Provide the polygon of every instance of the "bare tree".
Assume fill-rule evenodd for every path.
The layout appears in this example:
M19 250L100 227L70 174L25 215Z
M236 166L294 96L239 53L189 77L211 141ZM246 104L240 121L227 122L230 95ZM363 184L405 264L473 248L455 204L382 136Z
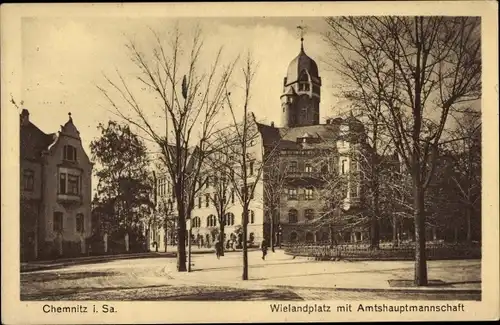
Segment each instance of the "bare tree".
M263 178L264 183L263 196L264 214L269 220L269 234L271 251L275 253L275 248L277 240L276 237L276 229L277 225L276 223L280 217L280 202L282 194L284 191L286 186L287 174L289 168L288 164L280 162L278 150L271 150L265 158L266 164L264 167Z
M262 181L262 176L267 157L272 156L271 152L279 146L276 144L271 148L264 148L264 152L256 145L260 136L254 114L249 113L249 106L251 97L252 83L255 73L254 63L249 54L242 69L243 79L243 97L239 106L232 96L230 90L226 88L225 97L225 101L231 115L233 124L228 129L228 133L234 136L221 140L223 144L216 147L225 147L229 156L227 169L229 170L230 179L232 183L232 187L237 197L243 208L242 223L243 251L243 265L242 280L248 280L248 257L247 240L249 213L249 207L254 198L255 189ZM242 110L242 122L238 115L239 111L238 106Z
M366 97L368 101L380 102L382 110L379 117L386 128L412 180L415 233L415 283L420 286L428 284L425 248L425 192L432 178L442 136L447 124L449 114L464 102L479 99L481 94L480 19L476 17L387 17L357 17L329 18L331 37L337 55L342 58L344 75L351 74L351 87L357 90L361 101Z
M463 112L458 113L456 119L456 126L451 132L451 140L441 146L444 154L446 172L445 177L452 187L446 189L455 192L457 199L453 203L459 206L457 210L465 214L465 220L466 238L467 242L471 242L472 238L472 220L473 214L480 217L481 179L481 113L467 107Z
M343 230L352 228L365 222L364 218L357 217L353 218L347 211L350 207L349 196L350 192L356 192L356 188L359 184L357 171L353 169L349 169L345 166L339 166L341 164L337 150L322 149L318 151L317 156L313 158L314 169L318 171L318 177L320 182L315 186L316 197L321 203L320 213L314 220L308 221L315 229L327 228L329 232L330 247L332 248L338 244L337 237ZM328 147L334 147L337 143L329 143ZM350 157L354 156L351 151ZM351 163L351 166L356 165Z
M193 208L194 198L199 189L195 184L207 153L210 149L210 139L213 135L219 113L224 102L226 86L234 68L234 61L223 67L221 60L221 48L217 53L213 64L207 68L201 65L200 59L203 47L203 43L200 30L196 29L193 38L188 40L192 46L186 50L183 40L183 36L177 28L168 44L164 44L163 38L155 31L151 31L156 42L150 47L151 53L147 56L134 41L129 41L126 47L130 52L132 61L138 69L139 73L133 80L129 80L121 71L117 69L117 81L113 81L110 77L104 76L108 87L97 86L119 116L145 133L161 149L161 159L167 170L168 175L173 186L177 204L178 219L176 223L177 229L177 268L179 272L186 271L186 249L185 245L186 223ZM142 105L138 93L142 86L142 94L150 95L150 103ZM159 106L159 112L154 112L154 102ZM138 82L140 87L136 88L134 81ZM158 121L164 127L157 127ZM158 120L154 120L154 116L160 116Z
M210 154L206 159L207 165L205 169L207 174L206 179L210 179L209 183L213 188L213 192L208 194L210 200L216 209L217 217L219 225L219 241L221 244L221 255L224 256L224 231L226 223L231 223L231 216L227 213L229 209L234 203L234 190L232 187L233 183L231 179L231 169L228 168L231 164L230 156L231 148L223 144ZM217 133L218 143L223 143L229 136L225 131Z

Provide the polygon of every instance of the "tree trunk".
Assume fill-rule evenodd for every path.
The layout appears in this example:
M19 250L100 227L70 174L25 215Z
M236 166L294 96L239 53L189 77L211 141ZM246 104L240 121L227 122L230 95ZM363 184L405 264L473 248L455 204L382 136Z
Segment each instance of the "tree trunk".
M225 226L224 222L220 222L220 229L219 240L221 244L221 256L224 256L225 247L224 236L224 230ZM222 218L219 220L224 221L224 219Z
M417 182L414 183L414 204L415 210L414 214L415 232L415 284L418 286L426 286L428 283L427 272L426 253L425 248L426 244L425 235L425 221L424 198L424 192L421 185ZM419 181L419 177L416 178Z
M271 250L274 254L275 250L274 249L275 243L274 236L275 238L274 229L274 213L271 213L270 228L270 244Z
M466 240L469 244L472 240L472 229L471 225L472 207L468 206L466 210L466 231L467 231L466 236Z
M184 204L179 202L178 207L178 211L177 234L177 272L187 272L186 265L186 230L185 217Z
M399 242L398 241L398 223L397 216L394 215L393 218L393 247L398 247Z
M380 240L379 221L379 216L380 212L379 205L379 195L378 184L373 184L374 189L373 202L372 200L373 208L373 213L371 217L370 234L370 249L378 249ZM379 182L376 179L375 182Z
M330 224L329 226L330 240L330 248L333 249L334 247L335 238L334 237L334 230L333 225Z
M248 212L248 206L246 205L245 204L244 208L242 224L242 235L243 260L243 268L242 279L244 280L248 280L248 261L247 240L247 234Z

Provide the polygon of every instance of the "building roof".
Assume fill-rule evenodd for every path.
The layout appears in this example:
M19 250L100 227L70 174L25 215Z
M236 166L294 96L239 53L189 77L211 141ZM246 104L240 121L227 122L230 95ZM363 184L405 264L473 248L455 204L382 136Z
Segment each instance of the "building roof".
M37 160L41 158L43 151L47 150L50 145L55 141L56 137L56 133L47 134L42 131L36 126L32 123L28 121L20 126L20 158L22 159Z
M288 85L289 84L298 80L300 74L304 69L308 72L311 77L319 78L318 67L315 61L306 54L302 45L301 49L298 55L291 62L288 67L287 73L287 77L286 81Z

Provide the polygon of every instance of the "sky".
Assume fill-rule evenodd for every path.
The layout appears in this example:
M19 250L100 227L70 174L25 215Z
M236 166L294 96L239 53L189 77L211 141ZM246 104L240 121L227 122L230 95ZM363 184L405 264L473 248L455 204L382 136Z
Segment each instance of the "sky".
M150 27L166 39L176 22L187 41L195 26L200 26L203 34L204 46L201 58L202 65L210 65L218 49L223 46L222 64L227 64L239 55L243 59L248 52L256 63L256 70L251 97L250 110L256 115L257 119L267 123L274 121L278 126L280 122L280 99L283 81L290 61L300 52L300 32L297 25L306 26L304 46L306 53L316 61L323 82L320 112L322 118L334 114L332 108L335 104L335 99L328 91L335 77L327 71L322 63L326 49L321 35L326 27L322 18L203 18L199 19L183 18L177 20L166 18L77 18L22 18L22 59L23 69L22 78L24 107L30 110L30 119L46 133L55 132L67 121L69 111L81 135L84 148L89 151L89 143L99 135L97 125L111 119L120 120L113 113L111 107L96 86L109 87L104 78L104 74L117 81L116 68L132 80L138 73L125 46L127 39L137 41L144 53L150 53L152 41ZM241 66L237 66L235 81L241 80Z
M343 103L335 95L335 86L340 80L336 73L329 70L326 61L329 55L328 46L322 38L328 27L322 17L288 17L177 18L147 17L136 18L95 16L90 18L80 17L28 17L22 18L22 86L21 99L30 113L30 120L46 133L56 132L67 120L69 111L76 126L79 130L84 148L90 157L89 143L99 136L98 125L111 119L123 122L96 86L111 89L104 76L108 76L114 81L119 81L115 71L119 70L132 86L138 85L135 81L140 72L130 59L130 55L125 45L128 40L133 40L146 55L151 55L154 42L151 30L155 30L164 41L170 38L174 25L178 25L184 41L189 41L196 26L201 29L204 45L200 60L200 66L206 68L211 65L219 48L223 47L222 64L228 64L241 55L233 80L236 84L242 81L241 70L245 55L250 53L256 65L256 73L252 86L250 108L260 122L280 124L281 108L280 97L288 65L300 52L300 31L297 26L305 26L304 43L305 52L316 61L322 81L320 112L320 122L343 111ZM141 86L132 89L141 101L154 125L164 126L163 120L156 118L156 104ZM242 98L242 88L235 87L235 101ZM152 153L158 150L154 144L146 141ZM229 121L229 113L219 119Z

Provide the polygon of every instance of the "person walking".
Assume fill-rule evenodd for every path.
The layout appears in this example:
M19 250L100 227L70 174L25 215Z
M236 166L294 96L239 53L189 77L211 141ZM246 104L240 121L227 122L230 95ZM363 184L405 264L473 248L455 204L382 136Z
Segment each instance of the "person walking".
M218 240L215 244L215 248L217 259L220 259L221 251L221 242L219 241Z
M267 241L264 239L261 244L262 256L262 260L265 260L265 258L267 254L267 249L268 249L267 245Z

